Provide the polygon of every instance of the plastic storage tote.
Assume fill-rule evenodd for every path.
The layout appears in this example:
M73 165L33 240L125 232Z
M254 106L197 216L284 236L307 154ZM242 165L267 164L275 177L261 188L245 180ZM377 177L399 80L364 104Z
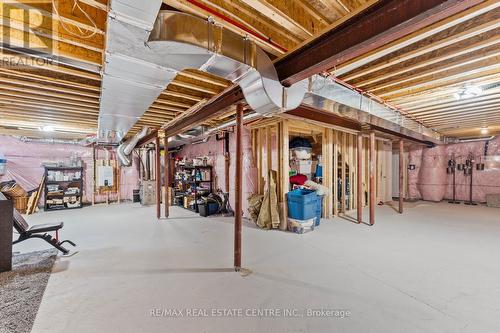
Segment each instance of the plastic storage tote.
M293 219L302 220L306 220L317 217L317 214L318 197L315 191L311 190L301 189L297 189L287 193L288 211L288 216Z
M200 216L206 217L217 213L219 209L219 207L218 203L215 203L211 202L209 203L199 204L198 207Z
M321 221L322 209L323 207L324 195L320 195L322 196L317 196L318 200L317 199L316 211L315 226L319 226Z

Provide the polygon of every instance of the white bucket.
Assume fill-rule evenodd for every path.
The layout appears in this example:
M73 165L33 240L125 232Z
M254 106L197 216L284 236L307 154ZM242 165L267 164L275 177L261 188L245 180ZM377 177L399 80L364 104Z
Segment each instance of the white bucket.
M5 157L1 152L0 154L0 175L4 175L6 172L7 165L7 161Z

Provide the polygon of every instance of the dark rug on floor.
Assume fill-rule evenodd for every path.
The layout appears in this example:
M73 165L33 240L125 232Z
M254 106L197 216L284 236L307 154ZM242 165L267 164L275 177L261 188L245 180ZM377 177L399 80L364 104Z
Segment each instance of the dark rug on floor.
M56 249L22 254L13 255L13 270L9 272L0 273L0 333L29 333L32 327L46 287L57 253Z

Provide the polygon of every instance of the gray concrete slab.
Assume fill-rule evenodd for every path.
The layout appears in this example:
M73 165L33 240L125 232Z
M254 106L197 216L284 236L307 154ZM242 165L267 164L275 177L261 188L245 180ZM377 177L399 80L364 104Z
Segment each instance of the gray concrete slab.
M76 241L80 252L73 257L59 258L54 267L32 331L36 333L83 332L392 332L500 332L500 266L497 261L500 250L500 209L420 202L407 205L405 214L401 216L388 206L377 207L377 222L375 226L357 225L340 218L324 221L317 230L303 235L257 229L248 225L243 228L243 265L253 272L245 277L232 271L233 231L232 220L227 218L203 218L180 208L172 208L172 219L156 221L154 207L144 208L136 204L103 205L65 212L40 213L30 217L31 224L64 219L65 225L62 235ZM350 311L350 317L323 316L307 317L308 309L341 309ZM14 247L19 251L44 248L46 244L33 242ZM208 317L187 316L186 309L206 309ZM274 316L253 316L266 309L277 309ZM211 309L238 309L221 317ZM183 310L183 316L176 316L172 309ZM283 315L284 309L290 309L289 317Z

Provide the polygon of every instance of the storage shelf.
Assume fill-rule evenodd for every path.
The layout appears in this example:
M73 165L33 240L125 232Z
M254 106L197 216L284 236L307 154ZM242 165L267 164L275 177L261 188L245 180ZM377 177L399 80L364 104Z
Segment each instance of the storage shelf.
M45 211L56 210L61 210L76 209L83 208L83 206L81 203L80 206L75 207L71 207L61 206L59 205L55 206L57 204L46 204L49 205L48 207L45 207ZM51 205L55 205L54 206L50 206Z
M51 198L49 197L82 197L82 194L52 194L48 193L47 196L47 197Z
M54 185L62 183L75 182L79 182L83 179L75 179L77 180L57 181L46 181L46 185Z
M44 211L58 210L75 209L84 207L82 202L84 185L83 180L83 167L55 167L45 166L45 173L44 196L45 200L44 205ZM50 171L60 171L62 172L67 171L72 172L75 176L75 172L79 171L82 177L77 179L54 181L56 180L48 181L47 179ZM49 203L46 201L55 198L61 199L62 198L67 198L70 197L75 197L79 199L79 206L71 207L64 206L66 203ZM79 190L79 192L74 194L58 193L54 193L50 194L48 188L49 185L60 185L57 189L63 192L70 187L77 187Z
M177 172L183 174L181 179L174 179L177 185L181 185L182 189L177 189L175 192L181 194L182 192L183 197L189 196L190 197L198 198L202 196L200 192L207 193L202 195L208 195L213 192L213 167L208 165L206 166L189 166L177 165L176 168ZM197 176L200 170L209 170L209 175L205 175L205 177L209 177L209 180L195 180L196 174ZM205 189L206 188L198 189L199 184L210 184L209 188ZM185 193L188 189L188 185L195 191L189 194ZM188 209L195 212L197 211L198 205L197 203L194 204L195 210Z
M45 166L45 169L49 171L56 171L73 170L83 170L83 167L51 167Z

